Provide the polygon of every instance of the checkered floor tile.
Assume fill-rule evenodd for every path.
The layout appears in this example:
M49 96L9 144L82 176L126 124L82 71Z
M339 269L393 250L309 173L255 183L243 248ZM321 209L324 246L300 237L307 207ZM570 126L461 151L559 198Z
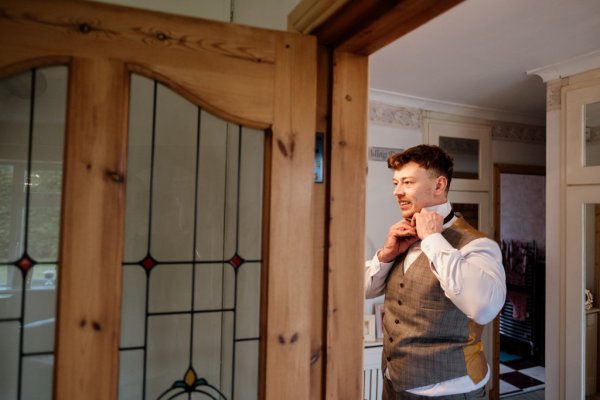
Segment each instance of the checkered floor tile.
M538 390L544 387L545 377L544 367L539 366L529 361L521 359L506 361L501 361L500 366L500 396L508 396Z

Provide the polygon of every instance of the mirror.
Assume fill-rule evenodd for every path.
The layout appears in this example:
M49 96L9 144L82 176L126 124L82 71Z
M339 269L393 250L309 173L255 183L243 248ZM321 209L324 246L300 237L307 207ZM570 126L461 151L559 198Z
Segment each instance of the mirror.
M584 243L585 287L585 292L583 298L585 305L585 323L584 330L585 356L585 390L586 396L595 396L599 392L598 377L600 370L598 367L598 326L600 314L599 302L600 278L600 204L591 204L589 203L584 205Z
M584 109L584 147L585 145L584 162L585 166L600 166L600 102L585 104Z

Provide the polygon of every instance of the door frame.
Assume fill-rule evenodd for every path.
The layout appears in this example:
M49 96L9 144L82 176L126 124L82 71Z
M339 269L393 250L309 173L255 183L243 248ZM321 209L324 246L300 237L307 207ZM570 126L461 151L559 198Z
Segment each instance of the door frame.
M500 206L501 196L501 174L513 174L546 176L546 168L542 166L497 163L499 164L494 164L493 173L493 216L494 240L499 243L501 239L501 210ZM499 385L500 343L499 320L499 315L494 320L492 326L493 345L492 364L492 388L490 391L490 400L495 400L499 399Z
M316 90L316 42L313 37L287 32L280 32L85 1L3 0L0 6L0 29L5 33L0 39L0 76L7 76L27 69L65 63L69 68L68 107L66 128L57 304L54 392L55 399L117 399L125 200L129 87L130 73L135 72L157 80L213 114L232 122L267 131L263 235L263 268L261 304L259 397L269 399L305 399L309 397L310 377L310 299L306 294L310 289L313 268L311 229L298 229L311 220Z
M323 290L313 304L313 316L325 315L322 321L313 321L313 326L322 326L322 358L317 357L318 351L313 352L315 364L321 364L322 374L311 376L311 383L320 388L321 397L315 389L311 398L342 399L363 399L363 338L362 334L364 293L365 195L366 186L367 154L369 55L455 6L464 0L400 0L390 1L368 0L302 0L288 16L288 30L316 36L319 46L317 92L317 129L327 134L325 187L315 190L315 264L315 277L323 283ZM319 338L314 338L313 350L318 349ZM319 210L318 205L324 205L324 213Z

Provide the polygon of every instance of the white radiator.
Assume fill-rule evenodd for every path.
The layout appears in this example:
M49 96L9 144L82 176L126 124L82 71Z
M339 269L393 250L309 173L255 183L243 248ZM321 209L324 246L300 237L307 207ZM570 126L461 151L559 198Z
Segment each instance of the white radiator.
M383 380L381 369L380 370L381 364L382 344L371 345L367 344L364 350L364 363L363 378L364 382L363 387L363 396L364 400L381 400L382 396Z

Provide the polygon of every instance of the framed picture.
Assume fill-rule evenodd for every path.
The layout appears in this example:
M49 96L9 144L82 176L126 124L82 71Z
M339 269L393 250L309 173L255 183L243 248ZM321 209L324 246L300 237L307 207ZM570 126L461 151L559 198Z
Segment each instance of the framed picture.
M376 326L376 339L383 339L382 323L384 311L384 305L383 303L379 303L374 305L375 314Z
M373 314L364 315L363 333L363 337L365 342L374 342L376 337L375 328L375 315Z

